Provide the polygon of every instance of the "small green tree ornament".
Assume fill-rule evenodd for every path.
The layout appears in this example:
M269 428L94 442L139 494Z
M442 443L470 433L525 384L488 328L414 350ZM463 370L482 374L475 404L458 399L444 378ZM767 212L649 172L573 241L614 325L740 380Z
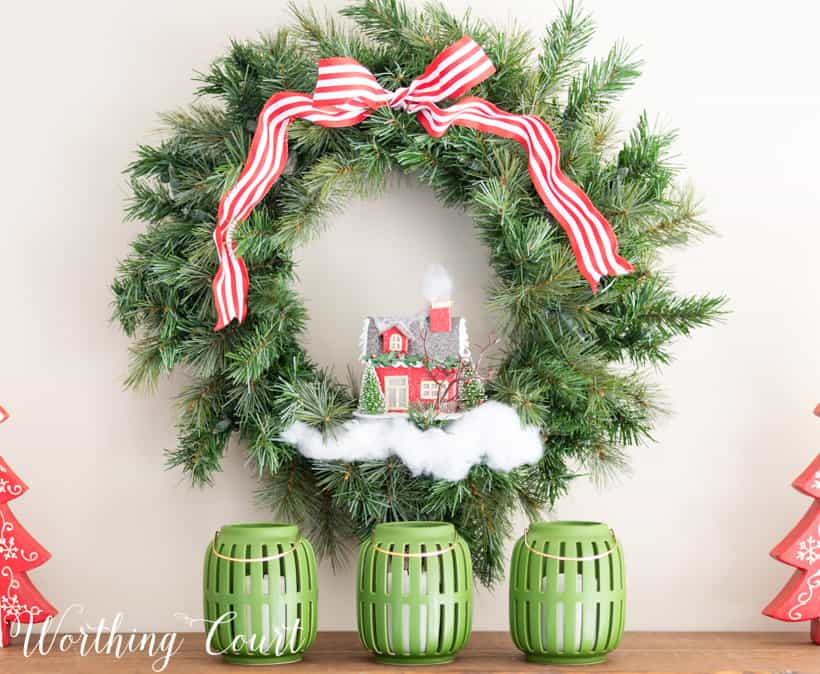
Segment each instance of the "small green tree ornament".
M359 411L365 414L383 414L385 411L385 400L373 364L368 364L365 369L362 376L361 389L359 401Z
M486 399L486 394L483 380L475 370L471 363L466 363L462 374L461 399L461 404L464 409L471 409L483 403Z

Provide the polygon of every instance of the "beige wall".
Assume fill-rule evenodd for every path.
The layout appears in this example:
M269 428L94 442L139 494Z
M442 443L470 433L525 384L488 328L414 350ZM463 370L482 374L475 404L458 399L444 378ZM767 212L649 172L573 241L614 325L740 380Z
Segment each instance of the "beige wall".
M265 517L250 505L255 482L238 447L232 446L213 489L191 489L178 472L164 472L162 450L175 442L170 400L181 382L167 381L152 398L121 391L129 343L109 321L109 281L141 225L121 222L127 190L120 172L157 124L156 112L186 104L193 88L189 75L223 52L230 36L250 37L285 20L284 3L265 1L97 1L66 3L17 3L5 12L3 27L2 181L4 196L0 274L4 307L0 340L0 400L15 416L0 429L0 451L33 488L12 505L19 518L55 555L33 578L58 607L81 601L90 620L124 611L127 625L142 629L181 629L173 613L200 614L200 558L207 540L221 523ZM580 479L558 509L559 517L605 519L625 543L629 573L630 629L760 629L776 627L758 613L789 572L766 556L769 549L798 519L808 503L787 485L820 448L820 422L808 414L820 395L817 384L818 356L817 248L820 243L817 153L820 99L815 88L817 10L812 3L792 3L789 11L756 3L589 1L602 27L593 51L601 54L615 37L643 45L645 76L620 106L622 124L632 124L643 107L682 129L678 148L722 237L668 259L682 290L727 292L735 312L728 323L676 346L677 362L657 377L675 414L659 425L656 445L635 449L633 474L601 492ZM313 316L311 331L313 355L340 371L355 358L357 329L363 313L417 307L420 274L432 247L456 277L456 302L479 339L491 323L481 307L488 269L465 216L442 209L425 191L410 182L374 203L351 203L327 235L302 254L302 282ZM333 573L323 565L320 625L325 629L354 628L352 572ZM448 2L503 23L514 18L537 33L553 13L552 2ZM493 593L479 592L475 623L478 629L506 627L504 584ZM388 252L401 260L386 273L378 264Z

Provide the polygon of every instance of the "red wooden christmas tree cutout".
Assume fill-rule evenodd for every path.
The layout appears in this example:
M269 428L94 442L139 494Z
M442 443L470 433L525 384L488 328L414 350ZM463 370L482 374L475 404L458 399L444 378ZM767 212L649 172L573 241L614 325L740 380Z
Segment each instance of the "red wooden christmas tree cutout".
M25 529L16 519L6 503L26 492L27 487L0 456L0 648L10 645L10 627L13 622L22 625L42 622L58 612L40 594L27 576L27 572L41 565L49 559L50 555ZM9 417L0 406L0 423Z
M815 499L802 519L771 552L774 559L797 568L791 578L781 591L763 611L765 615L784 621L793 622L811 620L810 636L813 643L820 645L820 453L810 465L793 481L793 486L799 491ZM820 404L814 410L815 415L820 416Z

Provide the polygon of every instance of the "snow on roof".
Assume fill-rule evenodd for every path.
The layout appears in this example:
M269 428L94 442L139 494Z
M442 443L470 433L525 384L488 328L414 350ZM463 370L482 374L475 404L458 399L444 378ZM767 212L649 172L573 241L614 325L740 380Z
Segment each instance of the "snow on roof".
M373 354L377 354L383 351L380 335L394 326L402 331L409 339L408 350L409 355L425 356L425 350L429 357L438 360L457 355L461 358L470 358L470 350L465 318L456 316L452 318L451 328L450 332L431 332L429 325L429 318L427 314L421 313L414 316L406 317L385 316L375 317L367 317L364 321L359 343L362 360L366 360Z
M417 316L409 317L370 317L375 325L379 335L393 327L397 328L408 337L412 339L420 339L419 326L425 317L422 313Z

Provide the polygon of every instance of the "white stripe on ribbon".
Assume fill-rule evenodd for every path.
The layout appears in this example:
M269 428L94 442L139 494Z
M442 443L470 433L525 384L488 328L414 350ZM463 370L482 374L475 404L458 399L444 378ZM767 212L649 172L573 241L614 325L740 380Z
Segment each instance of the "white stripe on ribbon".
M370 92L374 91L378 93L382 94L384 91L375 80L369 79L363 76L351 76L347 77L330 78L318 80L314 92L314 100L317 100L322 89L341 86L346 86L350 88L359 87Z
M447 77L442 77L442 73L452 65L456 64L454 70L459 71L469 68L479 59L491 64L489 59L478 44L471 40L465 42L464 38L456 44L464 43L443 59L437 58L419 79L415 80L419 89L423 89L429 85L433 87L438 86L443 82L447 82ZM472 52L473 56L467 56Z
M247 311L247 271L243 260L237 256L233 239L235 229L265 196L284 168L287 160L287 132L292 120L301 118L325 126L340 127L357 125L377 108L386 105L418 114L423 127L434 137L440 137L454 124L516 140L526 149L530 174L541 199L568 235L580 271L595 292L601 277L629 273L633 267L617 254L617 241L611 226L583 192L563 174L560 168L560 150L550 128L538 117L507 113L486 100L474 97L466 98L444 110L435 105L440 100L459 96L495 72L495 67L479 45L466 36L438 54L422 76L395 92L386 91L367 68L350 58L321 59L319 63L317 84L312 96L297 92L282 92L272 95L261 111L246 164L238 180L221 200L214 237L220 266L212 284L218 317L215 329L220 330L233 320L244 321Z

